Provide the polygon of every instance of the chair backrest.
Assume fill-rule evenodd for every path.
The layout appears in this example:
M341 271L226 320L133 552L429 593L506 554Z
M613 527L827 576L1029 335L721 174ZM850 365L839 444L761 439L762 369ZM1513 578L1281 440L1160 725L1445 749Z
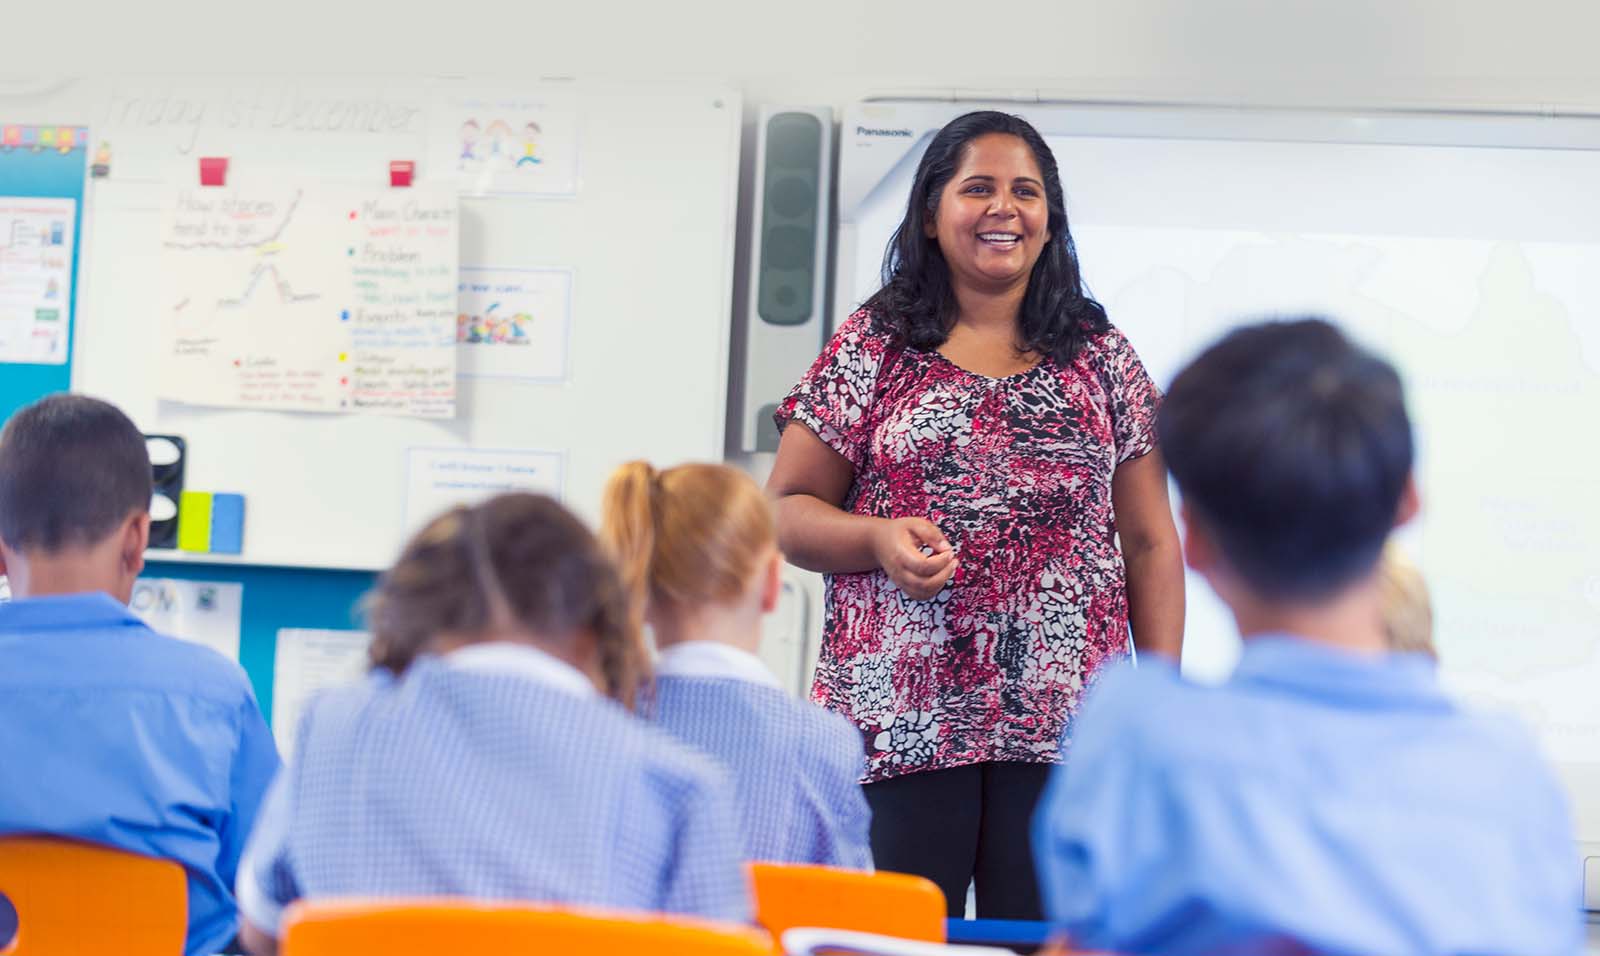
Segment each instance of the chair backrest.
M815 954L849 953L853 956L1013 956L1013 949L996 946L950 944L907 939L863 932L823 928L795 928L784 932L782 939L782 956L811 956ZM1057 953L1052 956L1075 956L1071 954Z
M543 956L593 956L639 953L654 956L769 956L772 944L767 934L745 926L671 916L569 908L506 902L487 902L451 899L413 900L331 900L296 902L287 915L281 942L283 956L504 956L508 953L535 952Z
M0 951L10 956L73 956L89 953L115 953L121 956L183 956L187 933L187 887L183 867L176 862L145 857L115 849L54 838L0 836L0 892L10 899L17 913L17 935L9 948Z
M776 938L792 927L820 927L858 931L915 940L942 942L946 939L946 903L941 889L925 878L890 872L871 873L812 865L757 863L749 867L756 901L756 921Z

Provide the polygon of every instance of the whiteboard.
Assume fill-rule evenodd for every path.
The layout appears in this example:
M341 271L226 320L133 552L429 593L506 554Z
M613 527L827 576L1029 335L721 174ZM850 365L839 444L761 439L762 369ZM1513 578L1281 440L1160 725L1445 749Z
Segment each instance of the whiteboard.
M91 180L73 389L116 401L145 431L182 434L189 449L186 488L245 495L247 525L240 563L373 570L391 563L407 531L408 462L413 449L527 451L559 464L549 471L568 505L595 519L603 481L617 463L640 456L659 462L722 458L740 121L738 93L706 84L634 86L565 83L519 89L456 81L378 78L366 81L131 80L72 87L57 94L60 112L88 112L93 144L110 143L110 177ZM432 159L455 133L456 101L481 95L559 100L573 125L577 153L564 155L555 194L462 196L460 265L559 277L570 298L568 342L555 376L534 380L470 374L458 380L457 418L442 421L204 408L159 401L152 354L159 293L158 210L168 183L196 181L199 156L229 156L229 183L309 180L387 185L390 161L416 161L418 185L437 182L450 172ZM183 552L152 552L154 558L185 560Z
M1432 593L1445 684L1477 706L1513 712L1534 729L1570 788L1582 838L1600 842L1600 564L1600 447L1589 437L1600 414L1600 121L1527 116L1363 115L1030 104L999 105L1036 123L1058 159L1085 280L1164 388L1184 363L1231 326L1273 314L1324 313L1395 361L1405 379L1418 441L1423 516L1400 535L1400 544L1422 565ZM836 315L846 315L877 288L884 246L903 213L915 165L935 129L978 103L873 102L847 113L842 131ZM1232 668L1240 646L1231 617L1198 577L1190 575L1184 669L1201 680L1219 679Z

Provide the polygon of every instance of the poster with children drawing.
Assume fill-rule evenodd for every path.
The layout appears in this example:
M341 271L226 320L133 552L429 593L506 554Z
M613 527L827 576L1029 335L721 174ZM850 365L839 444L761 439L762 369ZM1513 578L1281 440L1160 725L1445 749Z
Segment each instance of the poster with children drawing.
M457 369L461 376L506 378L537 382L558 382L567 379L570 330L572 274L569 270L496 268L463 266L460 270L457 318Z
M436 124L433 137L434 169L447 169L453 172L463 195L511 194L565 196L578 192L578 112L571 97L482 97L457 97L435 112Z

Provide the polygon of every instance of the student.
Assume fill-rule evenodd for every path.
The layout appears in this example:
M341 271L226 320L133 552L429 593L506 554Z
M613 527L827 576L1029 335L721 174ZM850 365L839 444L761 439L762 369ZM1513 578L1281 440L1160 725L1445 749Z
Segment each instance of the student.
M1433 640L1432 608L1426 582L1418 568L1395 546L1391 544L1385 548L1379 564L1380 571L1379 580L1383 620L1390 650L1402 653L1419 653L1437 659L1437 653Z
M1376 566L1390 529L1416 513L1412 435L1395 369L1320 320L1302 320L1242 328L1212 347L1176 378L1158 416L1158 438L1183 499L1187 561L1230 606L1245 643L1231 679L1216 688L1191 684L1161 661L1109 672L1080 716L1068 761L1053 779L1034 824L1047 909L1080 948L1136 953L1514 954L1528 956L1580 953L1583 945L1578 861L1563 795L1531 743L1517 728L1463 711L1443 693L1428 657L1388 652Z
M518 493L446 513L419 531L377 586L369 607L374 669L365 683L322 695L308 707L298 731L295 761L275 784L241 870L239 889L247 946L258 953L272 950L284 907L298 897L442 895L574 903L742 920L749 910L725 779L719 769L619 707L640 681L644 657L617 574L596 539L574 516L548 497Z
M243 845L279 762L274 743L242 669L208 648L155 634L127 608L147 545L152 478L144 437L117 408L89 397L62 394L47 397L17 412L0 433L0 574L7 576L14 601L0 605L0 756L0 834L36 833L81 839L182 863L188 880L188 954L213 953L232 942L238 926L232 888Z
M686 464L659 473L642 460L622 466L606 488L602 534L616 554L635 601L635 613L647 618L660 649L647 715L676 737L712 755L733 772L746 859L871 868L868 838L870 813L859 783L866 764L861 734L846 719L786 694L757 657L762 616L776 608L781 591L782 554L778 551L772 506L749 476L724 465Z

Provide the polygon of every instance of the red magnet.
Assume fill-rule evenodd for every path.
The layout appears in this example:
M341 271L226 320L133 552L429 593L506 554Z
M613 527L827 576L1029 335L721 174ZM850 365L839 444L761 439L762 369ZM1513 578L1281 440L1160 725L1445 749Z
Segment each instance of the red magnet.
M210 186L220 187L225 186L228 165L229 161L227 157L203 157L198 160L200 173L200 182L202 186L212 187Z

